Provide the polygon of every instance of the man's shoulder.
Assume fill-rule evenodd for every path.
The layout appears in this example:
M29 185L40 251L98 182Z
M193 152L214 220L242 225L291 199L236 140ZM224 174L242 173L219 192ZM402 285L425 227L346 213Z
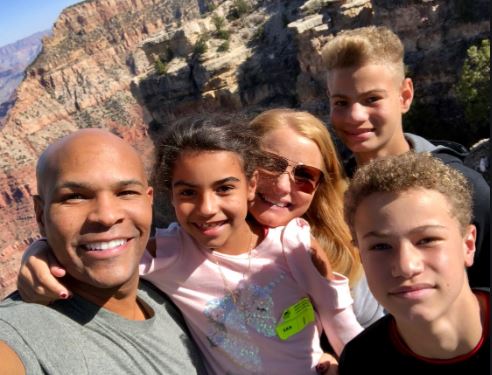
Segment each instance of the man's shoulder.
M53 311L50 307L38 304L24 302L20 296L18 292L15 292L4 300L0 302L0 321L23 321L24 317L32 317L37 320L39 316L43 316L50 315L54 312L56 315L56 311Z
M48 333L54 336L56 334L61 337L68 332L73 332L74 325L78 325L77 320L70 316L70 312L76 311L71 300L65 300L57 302L50 306L24 302L17 293L16 293L0 303L0 335L13 335L26 338L40 339Z
M18 356L29 374L47 373L81 373L74 370L83 367L83 354L78 348L81 337L75 329L74 322L64 314L54 308L42 305L24 302L19 298L21 297L16 293L0 303L0 340L4 341ZM54 355L61 352L62 347L64 355L69 352L70 361L61 355ZM57 368L59 372L46 371L46 366L50 368ZM66 304L70 304L70 301L62 301Z

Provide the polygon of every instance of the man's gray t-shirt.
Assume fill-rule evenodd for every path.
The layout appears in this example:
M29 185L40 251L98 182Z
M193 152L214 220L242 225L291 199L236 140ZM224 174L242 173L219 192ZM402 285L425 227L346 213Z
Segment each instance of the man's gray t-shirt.
M205 374L199 352L189 335L180 313L170 301L146 282L141 281L138 294L140 303L145 307L152 317L144 321L136 321L128 320L76 296L69 300L59 301L49 307L22 302L19 296L15 294L0 304L0 340L5 341L18 355L25 366L26 374L91 374Z

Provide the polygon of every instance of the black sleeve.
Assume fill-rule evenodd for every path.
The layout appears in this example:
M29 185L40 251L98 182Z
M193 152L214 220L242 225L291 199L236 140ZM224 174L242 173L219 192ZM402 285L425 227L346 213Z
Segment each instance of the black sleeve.
M341 354L339 361L339 366L338 371L339 375L344 375L357 374L358 370L356 364L359 363L360 358L358 359L352 355L351 347L349 342L345 347Z

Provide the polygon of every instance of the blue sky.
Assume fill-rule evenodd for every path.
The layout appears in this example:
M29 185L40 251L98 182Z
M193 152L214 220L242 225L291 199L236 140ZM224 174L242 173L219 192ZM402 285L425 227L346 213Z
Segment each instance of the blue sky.
M81 2L81 0L0 0L0 47L9 44L40 31L50 29L62 10L68 6L75 3Z

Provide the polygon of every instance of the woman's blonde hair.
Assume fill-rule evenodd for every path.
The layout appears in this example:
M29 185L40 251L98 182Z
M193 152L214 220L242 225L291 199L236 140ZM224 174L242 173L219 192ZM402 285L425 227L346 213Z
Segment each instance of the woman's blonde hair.
M323 122L308 112L282 108L265 111L254 118L250 124L260 137L260 145L262 136L274 130L284 127L288 127L314 142L318 147L323 159L323 164L322 168L325 178L321 180L310 206L303 216L310 224L312 233L326 253L334 271L347 275L352 286L357 281L361 274L361 265L358 251L354 248L349 230L344 220L343 211L343 195L347 187L347 181L331 137Z

